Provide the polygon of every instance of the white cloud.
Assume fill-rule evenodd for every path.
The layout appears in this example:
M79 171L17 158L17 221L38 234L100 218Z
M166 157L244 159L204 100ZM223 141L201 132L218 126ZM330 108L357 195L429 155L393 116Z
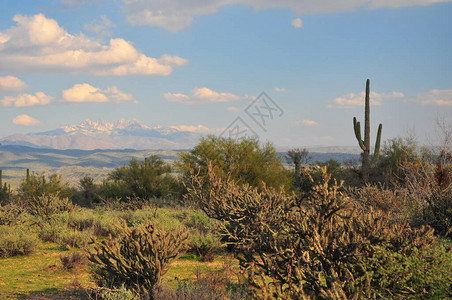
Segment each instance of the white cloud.
M189 61L185 59L177 56L173 56L166 54L165 54L161 56L160 57L158 61L160 61L158 62L165 65L174 66L183 66L187 64L188 62Z
M452 106L452 89L446 90L442 90L434 89L430 91L425 93L418 94L415 99L416 102L419 102L424 105L448 106Z
M15 117L12 121L14 124L19 125L27 126L31 126L35 125L40 124L40 121L28 115L23 114Z
M63 100L69 102L109 102L108 98L100 91L100 89L94 87L88 84L84 83L85 84L76 84L72 87L62 92Z
M385 7L394 8L406 6L425 5L429 5L442 2L449 2L452 0L338 0L334 1L328 0L320 0L316 1L308 0L282 0L278 1L272 0L212 0L208 1L192 0L123 0L128 22L133 25L147 25L161 27L171 31L176 32L191 25L195 17L205 15L216 13L220 7L235 4L249 5L258 10L273 8L289 8L296 16L339 12L354 11L361 9L376 9ZM297 20L296 24L301 24Z
M180 131L200 132L210 132L211 130L211 129L203 125L180 125L176 126L170 126L170 128L176 129Z
M108 43L103 44L82 34L72 35L58 25L57 21L47 18L42 14L31 16L16 15L13 20L18 24L0 32L0 71L10 70L25 71L57 71L90 73L98 75L147 75L168 76L173 70L173 66L179 66L187 63L186 59L166 54L162 55L160 59L149 57L139 51L129 42L120 38L110 39Z
M41 105L49 105L52 100L54 98L47 95L42 92L38 92L34 94L36 95L28 94L23 94L16 97L10 96L6 96L1 99L0 98L0 102L3 106L8 107L23 107Z
M333 107L352 108L366 105L365 104L365 92L358 93L351 93L341 97L336 98L326 106L330 108ZM386 93L370 92L370 103L373 105L382 105L383 102L388 100L399 99L404 97L403 93L392 91L394 92Z
M300 120L296 122L296 125L301 126L299 125L311 126L315 126L319 125L318 122L311 120Z
M7 76L3 77L0 77L0 90L8 91L12 91L23 90L27 85L23 81L16 77L12 76Z
M121 91L115 86L110 87L104 90L92 86L92 85L85 83L81 84L76 84L72 87L62 92L63 101L68 102L76 102L80 103L85 102L108 102L112 101L118 103L126 101L131 101L136 102L133 98L131 94L128 94Z
M288 90L285 88L276 87L275 86L274 91L279 92L285 92Z
M303 26L303 22L301 18L295 18L297 19L293 19L291 22L291 25L295 28L301 28Z
M168 101L174 102L178 102L184 104L200 104L212 102L224 102L237 101L241 99L239 97L231 93L219 93L205 87L201 88L197 88L193 90L191 95L180 94L176 93L165 93L164 96Z

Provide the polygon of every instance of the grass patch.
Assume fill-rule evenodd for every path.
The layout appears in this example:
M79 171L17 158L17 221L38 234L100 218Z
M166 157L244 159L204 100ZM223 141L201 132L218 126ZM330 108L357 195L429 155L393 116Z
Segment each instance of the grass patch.
M75 251L65 251L57 243L47 242L41 245L40 249L27 256L19 256L0 259L0 299L88 299L88 294L85 289L95 287L94 282L90 279L89 267L85 265L69 270L65 269L61 263L60 254L67 255ZM213 271L222 269L225 263L230 263L234 268L238 269L236 261L230 256L221 255L212 262L199 262L194 254L186 254L179 259L173 262L168 272L163 278L163 284L171 288L177 288L179 282L184 280L193 281L196 279L196 272L202 272Z

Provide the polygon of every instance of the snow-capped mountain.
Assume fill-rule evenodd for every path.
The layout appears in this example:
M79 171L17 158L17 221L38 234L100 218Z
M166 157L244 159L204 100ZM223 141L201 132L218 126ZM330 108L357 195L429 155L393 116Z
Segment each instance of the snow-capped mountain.
M80 149L84 150L105 149L184 149L191 148L196 145L200 137L200 134L187 131L180 131L173 128L161 126L150 127L135 119L130 120L122 119L116 122L111 122L103 120L98 120L94 121L87 119L78 124L63 126L57 129L45 132L25 134L16 134L0 139L0 143L6 145L19 145L60 149Z

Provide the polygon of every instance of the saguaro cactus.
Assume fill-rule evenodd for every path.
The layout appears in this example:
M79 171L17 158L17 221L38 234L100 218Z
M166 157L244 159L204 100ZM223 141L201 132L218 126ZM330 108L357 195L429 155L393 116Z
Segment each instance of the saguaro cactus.
M367 79L366 84L365 107L365 117L364 136L364 140L362 140L361 135L360 122L356 121L356 117L353 118L353 122L355 135L360 147L363 151L362 166L362 175L364 182L368 182L369 178L370 166L370 81L371 80ZM374 152L374 159L378 158L379 155L381 138L382 124L379 124Z

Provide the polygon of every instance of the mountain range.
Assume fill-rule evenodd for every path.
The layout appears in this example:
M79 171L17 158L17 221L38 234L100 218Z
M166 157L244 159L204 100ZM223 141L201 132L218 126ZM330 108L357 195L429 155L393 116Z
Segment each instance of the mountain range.
M94 121L87 119L78 124L63 126L54 130L44 132L24 134L14 134L0 139L0 144L5 145L16 145L33 147L37 148L66 149L94 150L97 149L134 149L138 150L151 149L159 149L163 150L172 149L189 149L197 144L201 135L197 133L189 131L182 131L174 128L161 126L150 127L135 119L130 120L122 119L116 122L111 122L103 120Z

